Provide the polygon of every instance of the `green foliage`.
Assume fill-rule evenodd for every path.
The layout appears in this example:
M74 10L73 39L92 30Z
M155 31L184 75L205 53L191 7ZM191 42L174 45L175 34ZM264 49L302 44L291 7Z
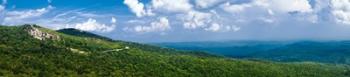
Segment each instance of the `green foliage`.
M65 34L39 27L40 30L48 33L60 36L60 39L56 40L37 40L27 33L28 26L20 26L12 27L0 26L0 76L41 76L45 77L68 76L76 77L77 76L89 76L94 77L98 76L135 77L345 77L349 76L349 67L346 65L333 65L313 63L280 63L264 61L259 61L239 60L212 55L204 53L194 52L187 52L147 45L120 41L111 41L94 37L80 36L73 36L70 34Z

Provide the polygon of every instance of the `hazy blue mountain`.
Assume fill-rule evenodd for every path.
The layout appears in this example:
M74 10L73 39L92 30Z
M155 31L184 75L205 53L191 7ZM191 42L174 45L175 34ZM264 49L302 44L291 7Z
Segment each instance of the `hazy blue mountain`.
M190 50L203 51L215 54L222 55L230 57L238 58L259 59L265 59L277 61L313 61L317 62L336 63L343 63L350 64L350 41L227 41L225 42L191 42L169 43L157 43L156 45L164 46L166 47L185 50Z

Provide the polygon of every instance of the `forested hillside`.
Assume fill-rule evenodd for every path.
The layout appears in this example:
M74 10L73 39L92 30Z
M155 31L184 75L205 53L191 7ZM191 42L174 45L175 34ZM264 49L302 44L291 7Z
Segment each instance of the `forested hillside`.
M44 28L34 25L23 25L21 26L0 26L0 76L8 77L29 76L54 77L57 76L71 76L75 77L86 76L104 76L127 77L346 77L350 76L350 68L346 65L324 64L310 62L288 63L284 63L264 61L254 61L234 59L198 52L181 51L173 49L164 48L143 44L113 40L93 34L73 29L68 29L56 31Z

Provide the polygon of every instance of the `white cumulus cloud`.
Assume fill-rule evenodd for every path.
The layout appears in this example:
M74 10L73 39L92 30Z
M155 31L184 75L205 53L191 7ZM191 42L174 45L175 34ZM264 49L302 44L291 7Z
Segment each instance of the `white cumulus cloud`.
M213 23L210 27L205 29L205 30L215 32L219 31L221 27L222 26L216 23Z
M211 10L213 11L207 12L191 11L188 13L182 16L181 14L179 17L183 22L183 25L185 29L202 29L206 31L217 32L237 31L240 29L233 29L237 27L238 26L228 26L232 24L228 24L222 21L221 17L216 13L218 12Z
M169 20L165 17L160 17L158 21L151 22L150 26L138 26L134 27L134 31L138 32L142 32L140 33L145 32L152 32L165 31L171 29L169 22Z
M231 13L238 13L244 11L246 11L244 10L250 7L252 7L255 5L253 4L248 3L242 4L232 4L228 2L222 5L223 10L224 10Z
M124 0L124 4L125 4L130 8L132 12L136 14L137 17L141 17L149 15L153 15L153 14L151 10L145 10L145 5L137 0Z
M326 0L151 0L148 2L142 3L137 0L127 0L131 2L123 2L128 5L131 11L132 11L138 15L138 19L130 19L133 20L140 20L143 22L150 23L148 19L152 19L163 16L167 16L169 21L174 21L173 25L180 25L181 28L186 29L197 29L206 31L217 32L233 31L237 31L241 30L241 26L248 26L254 23L257 23L267 25L281 25L287 22L291 22L310 23L314 24L321 20L324 20L324 16L328 14L321 14L318 12L325 12L324 7L339 9L330 11L338 22L346 23L346 22L350 21L349 9L348 11L346 6L349 6L349 4L345 4L350 0L332 0L335 1L343 1L342 4L335 4L338 6L343 6L341 7L337 7L328 5ZM138 31L151 32L154 28L147 26L143 25L136 27ZM146 10L152 10L155 16L150 16L143 18L139 18L147 15ZM138 14L132 7L138 8ZM130 24L136 24L134 23L127 23ZM133 27L132 30L136 30Z
M261 2L265 2L267 5L268 3L267 7L279 12L301 12L303 13L312 12L312 8L311 5L310 5L308 0L260 0Z
M250 8L251 9L263 9L270 10L270 12L277 12L284 13L295 12L308 13L313 11L311 5L310 5L308 0L255 0L249 3L237 4L228 3L230 2L224 4L223 7L224 10L230 12L238 12L243 11Z
M103 32L110 32L114 30L115 28L115 24L113 24L109 26L108 25L97 22L97 20L95 19L89 18L87 21L79 23L73 24L68 24L67 26L68 28L73 26L73 28L74 28L86 31L90 31Z
M152 7L156 10L163 10L171 12L186 12L192 10L193 5L191 4L189 0L152 0Z
M249 23L259 21L269 24L277 23L280 21L285 21L283 20L292 21L296 21L307 22L316 23L318 20L318 16L312 7L309 1L307 0L253 0L250 2L241 3L227 2L220 5L221 9L228 13L232 15L231 17L228 17L228 19L235 20L246 21L244 22Z
M212 14L210 13L206 13L195 11L191 11L189 12L184 16L179 16L179 18L181 18L183 20L184 24L183 23L184 28L189 29L193 29L206 27L208 23L210 23L212 20Z
M332 12L331 12L334 17L336 21L337 22L346 24L350 24L350 0L331 0L331 4Z
M240 27L233 25L235 26L229 26L217 23L213 22L215 23L213 23L208 27L203 30L214 32L221 32L234 31L235 32L240 30Z
M225 1L223 0L195 0L195 3L197 7L204 8L212 7L214 5L219 3L220 2Z

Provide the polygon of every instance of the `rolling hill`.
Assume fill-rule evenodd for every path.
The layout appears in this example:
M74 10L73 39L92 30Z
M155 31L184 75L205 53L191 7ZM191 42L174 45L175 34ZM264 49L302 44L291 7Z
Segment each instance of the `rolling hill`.
M307 62L299 62L287 63L264 61L243 60L230 58L199 52L183 51L144 44L115 40L111 40L111 39L87 32L74 29L65 29L56 31L48 29L35 25L30 25L15 26L0 26L0 76L8 77L27 76L53 77L60 76L71 76L75 77L86 76L93 76L91 77L102 76L129 77L346 77L350 76L350 68L346 65L326 64Z
M341 64L350 64L350 41L229 41L227 42L195 42L173 43L160 43L156 45L158 45L167 47L172 48L187 50L206 51L206 52L224 56L236 58L252 59L259 59L276 61L289 62L298 62L309 61L326 63Z

